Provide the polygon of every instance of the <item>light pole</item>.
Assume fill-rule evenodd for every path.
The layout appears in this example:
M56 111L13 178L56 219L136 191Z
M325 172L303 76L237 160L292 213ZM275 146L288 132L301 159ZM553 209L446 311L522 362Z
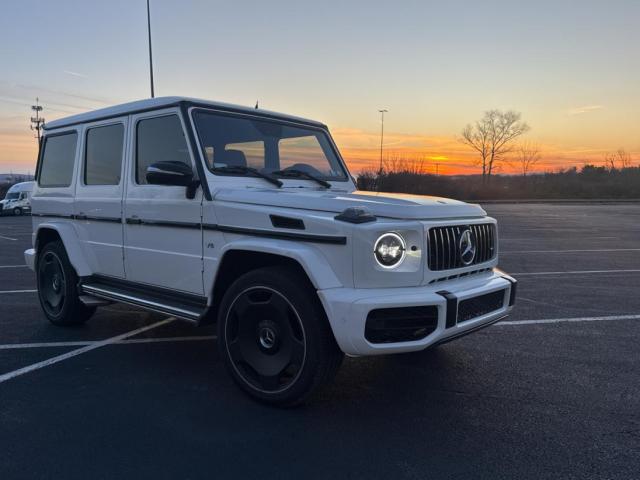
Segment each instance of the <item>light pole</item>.
M151 98L154 98L154 83L153 72L152 49L151 33L150 16L150 9L149 0L147 0L147 12L148 34L148 41L149 57L150 79L151 94Z
M38 146L40 146L41 136L41 131L43 127L45 120L42 116L41 118L39 113L43 111L43 107L39 105L39 100L40 99L36 98L36 104L31 106L31 110L35 112L35 117L32 116L30 120L31 124L30 128L36 132L36 137L38 142Z
M379 176L380 174L381 176L383 169L383 149L384 127L384 114L388 112L389 111L385 109L381 109L377 111L382 114L381 115L381 130L380 151Z

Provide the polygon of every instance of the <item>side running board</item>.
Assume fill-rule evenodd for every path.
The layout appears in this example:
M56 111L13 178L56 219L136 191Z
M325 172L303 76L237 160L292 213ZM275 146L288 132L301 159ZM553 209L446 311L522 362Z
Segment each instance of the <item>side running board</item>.
M113 278L97 276L81 278L80 287L83 293L106 300L125 303L141 307L150 310L184 319L199 324L207 309L207 297L182 292L178 292L168 289L160 288Z

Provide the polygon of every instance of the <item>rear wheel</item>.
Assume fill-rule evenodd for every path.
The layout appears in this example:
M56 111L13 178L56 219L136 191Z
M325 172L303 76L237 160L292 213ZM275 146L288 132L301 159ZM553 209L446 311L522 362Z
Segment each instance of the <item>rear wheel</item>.
M323 310L313 289L308 285L308 281L293 269L280 267L268 267L249 272L236 280L229 288L223 297L218 320L218 342L221 355L233 378L240 387L255 398L274 405L291 406L304 402L312 393L332 379L341 363L343 355L336 343Z
M21 216L22 214L23 213L21 208L19 207L15 207L13 210L13 214L16 216Z
M87 307L79 300L78 287L78 278L75 271L69 261L62 242L54 241L46 244L38 255L38 262L36 270L39 300L44 314L55 325L75 325L82 324L88 320L96 309Z

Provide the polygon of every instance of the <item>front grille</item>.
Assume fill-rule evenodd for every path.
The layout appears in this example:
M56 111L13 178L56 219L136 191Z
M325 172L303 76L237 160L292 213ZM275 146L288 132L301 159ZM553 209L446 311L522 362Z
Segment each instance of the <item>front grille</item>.
M447 270L471 266L489 261L495 256L496 246L496 229L494 224L475 224L467 226L463 225L453 226L433 227L428 230L428 268L433 271ZM475 241L476 253L473 261L466 265L462 261L459 249L460 237L466 229L470 230Z
M434 279L428 282L432 284L460 278L462 278L492 271L492 268L488 268L484 268L476 270L462 272L462 273L455 274L444 277Z
M458 311L457 322L459 323L473 319L500 309L504 306L505 294L505 290L500 290L498 291L460 301L458 305Z
M438 311L436 306L417 306L415 307L407 307L376 309L369 312L365 326L365 338L372 343L389 343L421 340L437 329L438 317Z

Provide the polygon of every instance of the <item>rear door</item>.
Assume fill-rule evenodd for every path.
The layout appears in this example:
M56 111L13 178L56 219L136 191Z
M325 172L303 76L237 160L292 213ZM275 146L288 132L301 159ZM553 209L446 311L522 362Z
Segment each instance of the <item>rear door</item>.
M81 166L76 189L75 211L76 227L86 260L94 273L120 278L124 278L123 225L122 221L123 205L123 172L128 119L124 117L87 125L82 132Z
M146 182L146 170L149 165L162 161L179 161L188 165L196 172L193 156L187 141L184 123L177 108L161 110L131 116L130 157L124 206L125 214L125 267L127 280L190 293L203 294L202 227L201 215L202 189L198 189L194 199L186 199L186 188L177 186L151 185Z

